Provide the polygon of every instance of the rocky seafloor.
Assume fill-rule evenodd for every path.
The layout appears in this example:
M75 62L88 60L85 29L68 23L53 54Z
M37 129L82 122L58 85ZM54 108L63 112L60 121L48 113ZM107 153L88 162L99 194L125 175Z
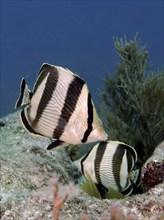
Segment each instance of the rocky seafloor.
M79 186L72 183L75 172L71 160L64 149L60 150L47 151L47 147L51 140L45 138L35 137L31 135L23 129L19 117L19 113L17 112L0 119L0 154L1 168L0 172L1 176L1 183L0 181L1 191L0 199L1 205L1 220L43 220L54 219L54 201L53 197L54 193L53 188L54 182L58 181L59 190L58 194L62 198L68 193L68 197L61 209L59 219L64 220L76 220L80 219L93 220L111 220L131 219L140 220L164 220L164 183L160 183L143 194L131 196L121 200L114 199L108 200L110 199L101 200L87 195L79 189ZM163 145L160 152L161 156Z

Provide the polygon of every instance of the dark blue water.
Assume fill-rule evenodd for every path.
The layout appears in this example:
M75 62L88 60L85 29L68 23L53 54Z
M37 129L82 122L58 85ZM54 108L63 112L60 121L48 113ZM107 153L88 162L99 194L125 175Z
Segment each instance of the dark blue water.
M114 72L115 67L118 62L118 58L114 50L113 37L122 37L126 35L128 39L133 39L137 31L142 42L147 45L149 52L149 61L154 64L151 68L155 70L162 67L164 59L164 1L22 1L1 1L1 58L1 66L0 103L1 117L12 111L19 92L19 86L22 76L25 76L28 84L32 87L40 67L43 62L66 67L77 73L87 82L94 100L98 106L99 100L98 95L101 90L105 76Z

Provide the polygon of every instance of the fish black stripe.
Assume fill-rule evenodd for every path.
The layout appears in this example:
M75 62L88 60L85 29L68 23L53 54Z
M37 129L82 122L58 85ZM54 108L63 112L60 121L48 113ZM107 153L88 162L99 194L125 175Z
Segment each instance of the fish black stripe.
M53 93L54 92L58 82L58 72L56 68L52 67L50 68L49 69L50 73L47 79L43 93L39 104L38 107L35 119L34 120L32 123L32 127L35 127L41 117L44 110L48 104L52 97Z
M26 85L24 77L21 82L20 91L20 95L16 103L15 107L17 108L21 106L24 94L25 87Z
M83 174L84 176L84 167L83 163L87 158L90 153L94 147L92 147L88 152L82 159L80 163L81 163L81 171Z
M35 131L31 126L27 120L25 114L25 110L27 109L23 109L21 112L21 118L24 125L26 129L30 132L34 134L35 134L39 135L37 134L42 135L36 132Z
M64 103L64 105L62 109L60 117L58 121L58 124L54 130L53 135L54 138L59 139L62 134L63 134L65 126L66 126L68 122L76 107L77 102L82 90L83 86L85 83L83 80L78 77L74 77L72 81L69 85L66 97Z
M43 64L40 70L35 84L33 89L33 93L35 93L38 88L43 80L44 80L48 73L48 72L52 73L50 72L55 72L56 74L57 70L55 67L48 64L44 64L44 66Z
M100 169L101 164L103 157L104 154L107 146L107 142L101 142L98 146L96 153L94 162L95 174L96 178L98 182L99 183L101 184Z
M132 168L133 164L133 158L131 153L127 150L127 158L128 168L128 172L132 170L133 166Z
M91 98L91 94L89 93L88 93L88 119L87 121L88 127L84 134L82 139L81 142L84 143L87 141L88 137L93 129L93 125L92 127L93 121L93 107Z
M127 153L128 167L128 171L131 171L133 168L134 163L137 161L137 155L135 154L137 154L134 148L128 145L124 144L125 149L126 147Z
M106 198L106 194L108 191L108 190L104 185L95 183L96 186L101 195L101 197L105 199Z
M121 189L122 191L122 188L120 184L120 173L122 161L125 151L125 148L123 144L119 144L117 147L115 152L113 156L112 166L112 170L114 177L116 183L120 191Z

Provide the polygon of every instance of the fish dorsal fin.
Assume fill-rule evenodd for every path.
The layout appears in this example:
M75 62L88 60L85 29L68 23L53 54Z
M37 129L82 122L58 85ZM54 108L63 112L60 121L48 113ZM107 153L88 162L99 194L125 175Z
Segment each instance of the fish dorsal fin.
M15 105L15 109L17 109L17 108L25 106L29 104L32 96L32 94L26 83L24 78L22 78L20 86L20 94L18 99Z
M55 73L56 72L57 74L57 70L53 67L55 66L52 66L46 63L43 63L43 64L40 69L39 74L34 85L33 89L33 93L35 93L35 92L41 83L46 77L47 75L53 73L51 72Z
M135 148L123 142L117 141L110 141L108 142L115 143L121 146L122 144L122 147L126 149L132 156L134 159L134 163L136 163L138 158L137 156L137 152L136 152Z
M120 145L123 144L124 148L131 154L134 160L134 163L138 162L137 161L137 153L135 149L131 146L127 144L124 143L120 143Z
M85 81L78 75L78 74L73 72L67 68L64 68L60 66L52 66L55 67L59 72L62 71L67 72L69 74L76 78L77 78L83 82Z
M70 74L74 77L76 77L80 79L82 79L75 73L74 73L71 71L69 69L58 66L51 65L47 63L43 63L40 69L39 74L36 80L36 83L34 84L33 93L35 93L35 92L41 83L48 74L56 74L60 72L61 71L62 71L66 72Z
M75 77L80 78L81 79L78 74L73 72L67 68L65 70L69 73ZM62 68L61 66L60 68Z

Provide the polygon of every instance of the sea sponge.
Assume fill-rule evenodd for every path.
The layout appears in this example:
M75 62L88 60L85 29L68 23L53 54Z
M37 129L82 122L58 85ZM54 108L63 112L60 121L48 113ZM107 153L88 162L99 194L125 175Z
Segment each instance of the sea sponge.
M141 173L141 186L144 192L148 191L151 188L158 184L163 182L164 180L164 140L162 143L157 146L153 154L146 162L143 166Z

